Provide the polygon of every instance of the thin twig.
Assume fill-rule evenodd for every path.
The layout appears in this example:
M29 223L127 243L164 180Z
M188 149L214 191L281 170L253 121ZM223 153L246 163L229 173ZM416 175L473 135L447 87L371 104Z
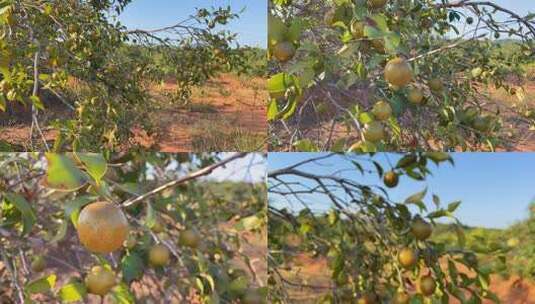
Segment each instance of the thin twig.
M248 153L236 153L230 157L219 162L206 167L188 175L172 181L158 187L144 194L131 199L126 200L122 203L122 207L128 207L143 200L156 194L167 189L183 183L200 177L211 173L217 168L221 167L234 160L245 157Z

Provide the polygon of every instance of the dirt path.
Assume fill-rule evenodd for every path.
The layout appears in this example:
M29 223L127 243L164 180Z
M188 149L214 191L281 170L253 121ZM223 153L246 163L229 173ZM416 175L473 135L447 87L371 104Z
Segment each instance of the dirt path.
M154 113L152 120L159 126L158 144L159 150L165 152L172 152L210 150L220 146L219 150L245 150L261 149L267 133L266 106L267 94L265 90L265 80L261 78L247 79L233 75L227 74L209 82L203 87L195 90L191 103L183 107L177 107L172 105L166 106ZM177 86L170 81L156 89L159 92L173 91ZM241 146L239 140L250 140Z

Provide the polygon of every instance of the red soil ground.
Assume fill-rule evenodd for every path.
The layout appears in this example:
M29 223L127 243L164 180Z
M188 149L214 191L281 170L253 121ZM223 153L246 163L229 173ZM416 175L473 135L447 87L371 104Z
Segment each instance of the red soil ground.
M153 113L149 113L156 130L149 135L144 129L136 127L131 129L132 135L130 141L149 149L165 152L178 152L198 150L203 150L202 145L217 145L207 132L218 131L214 138L227 136L236 139L234 134L247 135L252 142L250 149L239 150L262 150L267 132L266 107L267 93L265 89L265 79L259 78L242 78L229 74L225 74L216 79L210 80L205 86L195 90L191 102L185 106L179 106L165 102L164 94L175 89L176 85L171 80L162 85L153 86L152 91L157 101L159 106ZM34 150L28 146L31 127L31 114L28 109L19 106L11 113L0 114L0 142L4 141L14 145L19 149ZM70 114L63 104L56 101L45 105L48 111L40 114L40 120L45 121L56 118L66 118ZM47 141L53 142L57 135L56 131L46 126L42 126L44 135ZM208 146L206 150L216 150ZM228 147L223 147L219 150L227 150Z

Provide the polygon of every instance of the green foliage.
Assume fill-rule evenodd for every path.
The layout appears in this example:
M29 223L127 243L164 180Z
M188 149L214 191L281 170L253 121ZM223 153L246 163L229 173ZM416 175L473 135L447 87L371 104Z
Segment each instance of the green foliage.
M432 195L433 205L422 203L428 195L426 190L411 195L402 202L392 200L386 187L375 184L365 184L358 179L363 175L377 175L380 179L385 171L394 170L400 177L402 183L424 180L431 173L430 166L431 155L424 153L407 154L389 168L385 168L375 160L375 154L322 154L268 173L269 212L268 241L270 252L269 268L270 300L274 303L292 303L298 299L295 295L301 289L312 291L317 303L347 303L373 296L379 297L378 303L390 303L397 291L406 291L410 296L413 302L446 303L455 298L464 303L477 302L487 299L497 302L496 296L489 291L490 272L479 267L477 257L465 244L464 228L453 215L460 202L443 204L437 195ZM455 247L439 238L427 239L428 235L414 224L425 220L435 232L442 230L435 221L444 218L453 219L457 235ZM428 297L415 288L420 278L429 274L438 287ZM401 267L398 255L403 249L411 249L418 258L413 268ZM337 166L332 173L327 165L332 157L340 158L346 166ZM445 154L440 156L433 153L434 161L441 164L452 160ZM310 162L326 169L312 172L305 166ZM313 272L307 269L308 263L323 265ZM310 261L300 264L300 260Z
M518 104L529 107L522 93L521 83L511 82L512 77L523 78L523 64L533 61L535 29L531 21L509 14L507 9L493 4L481 3L473 4L476 8L468 15L467 3L457 4L452 1L385 1L386 6L378 8L370 6L371 1L276 1L270 6L269 29L269 47L272 55L279 43L290 41L299 49L291 61L273 59L270 63L271 80L267 83L270 99L268 118L274 127L276 139L273 149L311 151L310 147L319 147L323 150L369 152L385 150L390 151L424 148L428 150L452 151L456 149L469 150L492 150L511 141L501 131L506 119L499 111L486 105L490 96L480 93L479 88L503 89L510 95L518 97ZM364 139L365 127L375 119L369 112L379 100L386 100L394 111L389 120L382 125L389 136L376 142ZM400 87L389 84L383 74L386 62L399 56L409 63L413 75L411 85ZM408 95L415 87L424 93L424 101L417 105L409 102ZM321 132L327 124L338 125L341 130L336 140ZM503 13L512 18L507 24L496 21L494 14ZM474 22L474 17L479 23L489 25L487 30L474 29L466 24ZM507 33L512 40L501 41L491 38L496 33ZM302 140L313 140L312 145L295 145ZM307 138L308 134L319 132L323 135L316 138ZM297 135L286 138L288 127ZM433 89L433 82L442 84L443 89ZM515 116L525 116L522 111L516 111Z
M98 265L113 272L118 279L117 285L108 294L119 303L134 303L142 298L141 285L155 287L177 302L189 301L191 296L201 303L212 303L214 298L232 304L246 294L236 294L227 287L238 277L244 282L244 289L256 292L263 274L249 272L257 256L250 256L250 247L260 244L265 227L265 185L226 181L194 180L157 191L135 204L126 202L162 185L202 168L220 162L220 154L176 154L131 152L127 154L109 155L76 153L62 154L0 154L2 169L0 176L0 234L2 269L7 265L11 271L0 271L0 281L5 282L0 289L3 299L15 301L19 290L29 300L51 302L60 300L64 302L87 301L92 300L83 279L91 268ZM109 255L92 254L81 244L76 234L78 215L86 204L103 200L120 205L128 220L130 228L130 239L135 240ZM159 243L170 249L171 257L168 265L155 267L149 263L149 249ZM184 230L193 230L200 234L200 246L188 247L180 244L179 237ZM44 273L28 271L29 259L38 255L47 262ZM165 296L161 293L150 295L155 302ZM158 231L152 228L156 222L163 227ZM243 275L231 277L239 270Z
M199 9L189 18L175 27L148 32L140 29L130 30L115 20L131 1L98 1L36 2L31 0L11 1L0 1L0 34L3 38L0 42L0 110L6 111L18 103L36 110L36 114L45 111L50 95L62 101L69 110L68 115L51 123L60 132L54 150L62 149L99 152L103 148L109 150L116 150L127 143L131 128L136 124L150 131L146 116L151 108L150 83L162 81L171 75L177 85L175 99L181 102L188 101L194 86L202 85L206 80L224 71L240 71L258 73L259 67L249 66L251 56L256 56L255 52L234 48L235 35L226 31L218 30L216 26L226 24L237 16L228 8ZM42 142L42 148L49 144ZM172 30L173 34L165 34Z

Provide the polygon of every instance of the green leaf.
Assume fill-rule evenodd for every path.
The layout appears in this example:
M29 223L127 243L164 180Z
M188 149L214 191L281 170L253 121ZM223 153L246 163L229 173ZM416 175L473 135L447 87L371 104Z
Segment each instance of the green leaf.
M59 291L59 296L63 303L69 303L78 301L82 301L87 294L87 291L85 285L77 281L66 284Z
M236 228L239 230L243 230L250 231L258 229L262 227L263 223L262 219L258 216L256 215L252 215L254 216L249 216L242 219L236 224Z
M448 211L452 213L458 208L461 203L461 201L454 201L456 202L451 202L453 203L448 204Z
M64 212L65 216L66 219L70 219L75 227L77 226L78 219L79 213L82 207L96 200L97 198L98 197L90 196L80 196L71 201L65 203L63 207Z
M35 107L38 109L43 110L45 110L44 105L39 97L40 96L33 95L29 97Z
M267 116L268 121L272 121L277 119L279 113L276 99L271 99L268 105L268 109Z
M51 243L55 243L62 240L65 237L67 230L68 227L67 220L62 220L59 228L57 233L56 234L50 241Z
M85 185L87 181L87 177L66 154L46 153L46 157L48 165L46 175L45 183L47 187L61 191L74 191Z
M458 243L460 247L465 247L466 241L466 239L464 231L461 225L455 225L455 228L457 236Z
M147 207L147 213L145 219L145 225L146 227L151 228L156 224L156 216L154 208L152 205L153 204L148 204Z
M133 252L123 257L121 261L121 267L123 276L123 280L128 283L134 280L141 278L143 274L144 270L144 264L142 259L137 253Z
M98 184L103 177L106 173L107 169L107 163L105 159L102 154L92 153L75 153L75 155L80 161L89 174Z
M425 189L408 197L405 201L405 204L416 204L422 201L425 196L427 192L427 188L425 188Z
M319 149L312 141L307 139L303 139L296 142L293 145L295 149L296 150L300 152L315 152L319 151Z
M56 281L56 276L55 274L51 274L51 275L41 278L32 281L26 284L24 291L31 294L39 293L43 293L48 291L54 288Z
M449 154L445 152L428 152L423 155L430 159L437 164L444 161L450 160L451 158Z
M122 283L120 283L120 284L114 287L111 294L114 300L114 303L119 304L131 304L135 303L135 298L133 294L131 292L126 284Z
M31 230L36 221L36 217L33 210L30 205L25 198L18 194L12 193L3 193L6 200L15 206L15 207L21 214L23 222L23 228L22 235L28 234Z

